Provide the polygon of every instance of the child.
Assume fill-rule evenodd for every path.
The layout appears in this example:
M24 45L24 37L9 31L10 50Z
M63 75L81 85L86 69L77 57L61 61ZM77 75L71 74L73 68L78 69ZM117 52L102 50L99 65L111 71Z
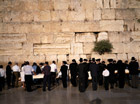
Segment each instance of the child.
M104 78L104 84L105 90L109 90L109 74L110 74L108 70L108 69L105 68L105 69L102 74Z

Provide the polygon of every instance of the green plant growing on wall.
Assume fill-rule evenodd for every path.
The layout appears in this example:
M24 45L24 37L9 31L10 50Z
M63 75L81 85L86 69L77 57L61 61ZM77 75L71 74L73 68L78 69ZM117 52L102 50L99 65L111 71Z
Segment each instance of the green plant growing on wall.
M100 40L102 41L95 42L95 45L93 51L94 51L101 55L105 53L105 52L110 53L108 52L112 52L113 46L109 41L110 40Z
M140 19L136 20L139 22L137 23L140 23Z

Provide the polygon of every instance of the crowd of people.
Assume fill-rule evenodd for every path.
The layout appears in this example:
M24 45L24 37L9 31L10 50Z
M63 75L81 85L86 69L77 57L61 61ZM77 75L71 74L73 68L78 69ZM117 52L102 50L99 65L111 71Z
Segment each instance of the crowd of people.
M62 62L62 65L59 72L55 61L53 61L49 66L49 62L41 63L38 65L34 62L32 67L28 61L24 62L20 68L18 64L16 61L14 66L12 66L12 62L8 62L8 64L6 67L6 72L3 68L3 65L0 65L0 92L5 86L5 81L7 84L7 88L9 89L13 87L19 87L19 77L22 83L22 87L26 87L24 88L29 92L31 92L33 83L43 83L43 88L41 89L45 92L47 87L49 92L50 90L51 92L51 87L54 86L59 83L60 78L62 80L63 88L67 88L67 81L70 80L73 87L77 87L77 85L80 92L84 92L88 86L89 84L89 71L91 75L92 88L93 90L97 90L99 85L100 86L104 86L105 90L113 89L115 86L120 88L124 88L125 84L126 83L132 87L133 88L138 88L139 78L138 79L139 69L139 65L135 57L132 57L130 63L127 61L124 62L121 60L116 61L112 59L108 59L108 64L105 63L105 61L100 62L102 60L93 58L89 60L80 58L79 61L79 65L74 58L72 61L73 62L69 64L65 61ZM34 79L33 81L33 75L42 74L40 73L44 74L43 80L39 79ZM125 73L127 69L128 73ZM5 80L6 77L6 82Z

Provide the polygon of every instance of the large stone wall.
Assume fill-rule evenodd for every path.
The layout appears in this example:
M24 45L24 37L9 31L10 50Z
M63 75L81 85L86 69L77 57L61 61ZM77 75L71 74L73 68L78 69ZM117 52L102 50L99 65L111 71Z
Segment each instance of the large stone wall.
M0 63L6 63L10 60L13 61L17 61L21 63L25 60L29 60L31 62L40 62L56 60L60 64L62 60L72 61L70 60L76 57L77 61L80 57L84 58L88 58L92 57L99 58L105 60L109 58L128 60L134 55L140 62L140 22L137 21L140 19L140 0L0 0ZM112 43L114 48L112 53L103 55L101 56L96 53L92 51L94 46L95 41L103 40L104 39L108 39Z

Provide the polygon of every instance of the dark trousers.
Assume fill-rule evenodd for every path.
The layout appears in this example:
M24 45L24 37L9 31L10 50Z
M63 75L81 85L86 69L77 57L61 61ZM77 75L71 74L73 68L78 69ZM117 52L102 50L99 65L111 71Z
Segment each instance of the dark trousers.
M66 77L62 77L62 81L64 89L65 88L67 88L67 75Z
M103 77L101 75L99 78L99 85L102 86L103 84Z
M19 76L19 72L13 72L13 79L14 77L13 82L13 86L19 87L18 86L18 82Z
M124 88L125 82L125 77L119 77L119 88Z
M4 77L0 77L0 91L2 91L2 89L4 86Z
M104 77L104 86L105 90L109 90L109 77Z
M8 89L9 88L11 87L11 76L7 75L9 76L6 77Z
M132 75L132 81L131 86L134 88L138 88L138 84L139 80L138 75Z
M77 76L71 76L71 83L75 88L77 86L76 77Z
M33 80L32 75L25 75L25 79L26 89L28 92L32 91L32 88L31 87L33 83Z
M51 72L51 82L54 86L55 84L56 76L56 72Z
M93 90L97 90L97 76L92 76L92 86Z
M85 83L85 79L87 78L79 78L79 90L80 92L84 92L86 88Z
M43 91L47 90L46 89L46 83L48 86L48 90L50 90L51 80L51 75L44 75L43 84Z

